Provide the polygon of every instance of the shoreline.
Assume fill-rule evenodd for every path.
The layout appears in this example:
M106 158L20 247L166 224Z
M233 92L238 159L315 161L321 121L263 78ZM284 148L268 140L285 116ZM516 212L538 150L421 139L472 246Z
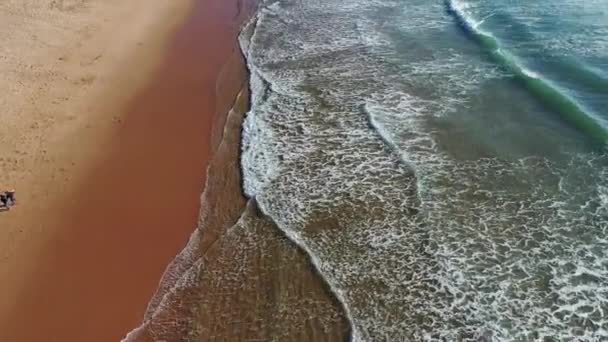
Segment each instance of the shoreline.
M0 30L17 34L0 37L0 70L6 75L0 82L2 110L0 114L0 188L17 188L18 205L9 212L2 212L0 218L0 278L7 280L0 284L0 318L4 311L13 289L23 285L24 264L31 264L36 253L54 233L57 227L53 226L66 206L71 202L75 191L94 167L94 163L107 154L111 139L120 127L127 102L148 82L160 63L166 42L189 9L189 0L179 0L170 4L160 0L145 1L135 0L126 4L115 1L82 3L67 6L57 3L49 8L33 0L24 0L23 8L12 3L0 4ZM137 61L138 69L129 68L131 61ZM121 38L114 41L115 32L121 32Z
M238 220L246 205L246 200L241 190L240 167L239 159L240 151L240 137L241 125L249 104L248 73L244 59L237 41L242 25L254 14L257 4L255 0L242 4L243 0L236 0L238 7L238 28L234 36L234 50L220 72L216 85L216 94L235 94L230 103L224 103L218 106L211 137L211 159L206 169L207 175L204 189L200 197L200 208L197 227L192 231L188 242L168 265L160 281L155 293L150 299L143 320L139 326L134 325L123 341L137 342L154 341L159 339L168 341L183 340L192 334L196 318L192 316L192 309L195 305L191 301L188 307L183 307L183 299L189 300L193 292L198 292L195 283L192 288L188 288L175 290L192 269L198 260L215 241ZM189 323L175 325L176 321Z
M49 236L40 250L31 251L30 269L24 271L24 285L15 296L14 305L0 323L2 339L20 341L37 341L49 338L65 341L99 341L118 340L139 322L166 266L180 250L196 224L199 207L198 202L206 172L205 164L211 155L216 123L226 113L243 81L233 79L234 73L228 72L227 82L235 85L222 87L228 91L216 99L217 81L227 56L234 55L238 28L235 24L241 11L240 1L229 4L217 0L195 1L189 16L164 49L167 53L154 75L115 120L119 126L113 135L103 142L105 151L92 166L87 167L90 172L82 181L74 180L80 187L76 192L66 191L65 202L52 209L54 221L45 228Z
M198 228L194 231L187 245L166 270L157 292L150 302L143 323L125 337L124 342L181 341L198 341L203 338L210 341L273 340L306 341L347 341L351 335L351 329L342 306L315 267L307 254L287 237L270 219L260 212L255 199L248 199L243 195L240 160L242 124L250 105L249 71L242 69L247 78L227 118L222 137L208 169L207 183L201 199L201 209ZM246 62L241 53L238 64L244 69ZM243 28L250 35L251 25ZM285 315L285 309L292 314Z

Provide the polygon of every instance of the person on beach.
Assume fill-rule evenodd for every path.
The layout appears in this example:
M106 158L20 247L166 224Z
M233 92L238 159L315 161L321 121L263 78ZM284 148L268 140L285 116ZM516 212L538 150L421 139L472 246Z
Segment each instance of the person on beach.
M5 192L5 193L7 205L7 208L9 204L8 203L10 200L10 206L12 206L16 204L16 198L15 196L16 192L13 188L12 190L8 191Z
M6 194L7 193L2 192L1 194L0 192L0 207L5 208L9 208L8 203L8 198Z

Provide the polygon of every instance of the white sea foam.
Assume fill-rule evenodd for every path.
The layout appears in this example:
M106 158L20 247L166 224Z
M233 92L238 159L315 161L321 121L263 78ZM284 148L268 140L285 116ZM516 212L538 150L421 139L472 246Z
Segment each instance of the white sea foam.
M537 79L541 79L542 77L537 73L526 68L522 68L522 71L526 76Z

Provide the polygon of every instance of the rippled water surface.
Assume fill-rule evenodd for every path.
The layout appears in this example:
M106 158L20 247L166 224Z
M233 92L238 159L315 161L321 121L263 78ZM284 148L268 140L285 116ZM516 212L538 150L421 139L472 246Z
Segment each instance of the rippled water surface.
M608 2L601 0L567 2L462 0L447 1L435 0L284 0L267 2L240 38L252 73L253 106L245 121L242 160L245 190L291 239L307 251L318 269L347 311L356 341L446 340L487 341L579 340L599 341L608 339L608 162L605 148L608 88Z

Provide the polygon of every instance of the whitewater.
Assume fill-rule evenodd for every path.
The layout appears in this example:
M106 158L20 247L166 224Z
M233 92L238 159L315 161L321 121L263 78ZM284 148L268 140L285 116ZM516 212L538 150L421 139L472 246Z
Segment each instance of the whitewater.
M605 67L607 23L594 17L586 21L598 40L570 54L566 43L557 47L552 37L567 34L560 31L545 33L543 9L555 9L556 3L521 2L389 0L385 1L284 0L266 1L240 37L251 75L251 109L244 122L241 161L244 191L277 226L307 254L347 313L354 341L502 341L565 340L600 341L608 339L608 157L606 153ZM596 15L606 2L590 1L585 13ZM580 78L564 76L570 69L557 67L567 60ZM567 21L566 3L559 13Z

